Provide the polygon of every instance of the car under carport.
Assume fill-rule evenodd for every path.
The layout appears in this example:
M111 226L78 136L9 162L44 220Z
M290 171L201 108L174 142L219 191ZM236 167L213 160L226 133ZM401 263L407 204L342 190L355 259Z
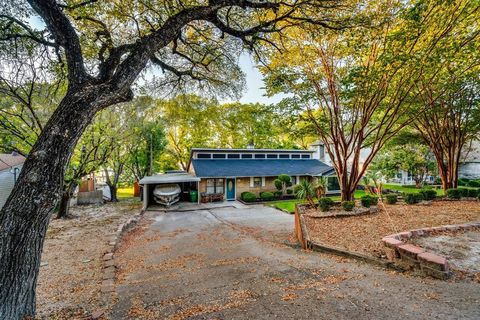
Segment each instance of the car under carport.
M188 173L181 171L183 172L168 172L164 174L153 175L151 176L146 176L139 181L139 183L143 189L143 209L146 210L149 206L158 205L155 201L154 197L153 192L156 186L159 185L178 184L181 190L180 201L190 201L190 191L199 191L199 184L200 178L195 177ZM198 196L196 201L199 202Z

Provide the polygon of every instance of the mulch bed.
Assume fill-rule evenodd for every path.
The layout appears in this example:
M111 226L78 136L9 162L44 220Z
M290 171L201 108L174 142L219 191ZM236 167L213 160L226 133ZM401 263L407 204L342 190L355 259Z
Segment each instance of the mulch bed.
M318 219L306 216L305 217L310 237L316 242L374 256L383 258L385 255L384 246L381 240L383 236L399 232L420 228L462 223L476 221L480 221L480 201L435 201L428 205L408 205L402 204L386 205L385 209L375 214L339 218L335 217Z

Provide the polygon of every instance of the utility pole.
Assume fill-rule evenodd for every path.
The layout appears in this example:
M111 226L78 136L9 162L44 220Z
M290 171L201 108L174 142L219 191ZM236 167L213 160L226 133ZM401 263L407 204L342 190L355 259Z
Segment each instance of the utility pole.
M152 175L153 161L153 136L151 132L150 134L150 162L149 173L150 177Z

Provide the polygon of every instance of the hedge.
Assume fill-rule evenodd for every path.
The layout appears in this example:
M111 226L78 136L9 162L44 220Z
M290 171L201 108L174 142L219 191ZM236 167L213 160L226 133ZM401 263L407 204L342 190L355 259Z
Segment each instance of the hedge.
M369 195L365 195L360 198L361 204L364 207L368 208L373 205L377 205L378 203L378 197Z
M419 193L420 195L421 193L423 200L432 200L436 198L437 196L437 194L435 190L429 189L423 189L419 191Z
M388 194L385 196L387 204L393 204L397 203L398 199L397 195L395 194Z
M352 211L354 209L355 205L355 201L343 201L342 204L343 209L346 211Z
M319 206L320 210L324 212L329 210L334 204L334 202L332 199L327 197L324 197L319 199Z
M274 199L274 194L271 192L261 192L260 195L260 197L262 200L269 201Z
M241 199L246 202L253 202L257 199L256 198L255 194L254 194L250 192L243 192L241 195Z
M423 200L423 198L422 194L418 193L403 193L404 202L410 205L415 204Z

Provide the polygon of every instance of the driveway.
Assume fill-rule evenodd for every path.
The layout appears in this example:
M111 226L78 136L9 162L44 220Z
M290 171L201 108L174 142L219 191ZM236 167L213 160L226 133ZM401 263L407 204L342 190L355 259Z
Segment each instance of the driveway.
M329 255L303 251L291 245L293 230L293 216L262 205L244 208L226 208L181 212L147 212L137 227L126 236L115 256L119 265L116 287L118 298L111 315L112 319L348 319L480 319L480 285L471 282L453 283L407 275L385 270L366 264Z

